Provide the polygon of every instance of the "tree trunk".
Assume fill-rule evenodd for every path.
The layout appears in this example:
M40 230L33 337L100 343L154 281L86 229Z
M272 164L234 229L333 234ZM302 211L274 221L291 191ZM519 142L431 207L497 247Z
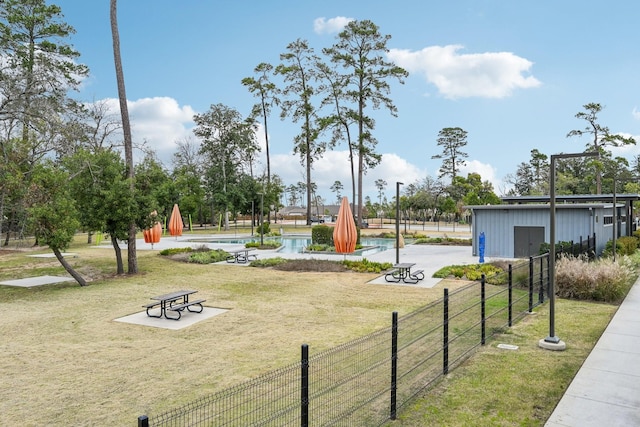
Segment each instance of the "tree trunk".
M115 66L120 108L122 120L126 162L127 166L127 176L130 180L132 195L134 191L134 173L132 149L132 141L131 130L128 112L127 101L124 78L121 60L119 34L117 23L117 0L110 0L110 14ZM135 222L132 220L129 227L128 250L128 274L136 274L138 270L136 250L136 236L137 228Z
M122 257L122 252L117 240L118 239L113 236L111 236L111 242L114 249L116 255L117 269L117 274L120 275L125 273L124 268Z
M78 282L80 286L87 286L87 284L80 274L75 271L67 262L62 255L62 254L58 248L52 248L53 252L60 263L69 274Z

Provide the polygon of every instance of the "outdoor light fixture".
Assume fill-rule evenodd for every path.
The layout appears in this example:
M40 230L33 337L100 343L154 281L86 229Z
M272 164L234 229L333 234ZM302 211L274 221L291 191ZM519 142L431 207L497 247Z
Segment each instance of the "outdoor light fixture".
M545 338L538 341L541 348L552 350L566 350L566 344L555 335L555 262L556 222L555 177L555 165L556 159L566 158L593 157L599 156L599 152L587 152L583 153L560 154L551 155L550 166L550 225L549 229L550 233L549 275L549 335Z
M400 238L400 225L399 221L400 215L400 185L404 184L401 182L396 182L396 239L396 264L399 264L399 260Z

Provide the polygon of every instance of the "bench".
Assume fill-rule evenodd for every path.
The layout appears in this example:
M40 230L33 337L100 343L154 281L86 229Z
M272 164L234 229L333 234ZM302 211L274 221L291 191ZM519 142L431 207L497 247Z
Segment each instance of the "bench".
M202 303L207 300L201 299L200 300L196 300L182 303L178 304L171 304L165 309L168 310L173 311L177 313L177 318L170 318L174 320L179 320L181 317L181 312L186 308L189 312L200 313L203 311ZM191 310L190 306L199 306L201 310Z
M242 249L235 251L231 251L229 255L226 260L229 263L246 263L253 257L254 260L257 260L257 254L248 253L256 249Z
M163 301L157 301L144 305L141 307L146 308L146 312L148 316L153 317L162 317L162 313L158 316L150 314L149 311L152 308L157 306L161 306L162 302Z
M418 280L423 280L424 278L424 271L422 270L416 270L416 271L411 273L410 276Z
M385 280L389 282L398 282L402 279L401 278L399 274L400 273L399 269L394 269L385 274Z
M202 303L204 299L189 301L189 296L198 292L197 290L180 290L157 296L151 297L152 302L151 302L142 306L146 309L147 316L151 317L160 318L164 316L165 318L173 320L179 320L181 317L181 311L186 308L189 312L200 313L203 311ZM150 310L155 307L159 307L159 314L151 314ZM168 316L168 310L177 313L177 317ZM199 306L200 310L192 310L190 306Z
M170 306L166 308L169 310L176 311L180 311L186 308L187 308L187 310L191 312L195 312L199 313L203 311L202 303L206 301L207 300L201 299L200 300L196 300L178 304L170 304ZM200 310L191 310L189 307L193 305L198 305L200 306Z

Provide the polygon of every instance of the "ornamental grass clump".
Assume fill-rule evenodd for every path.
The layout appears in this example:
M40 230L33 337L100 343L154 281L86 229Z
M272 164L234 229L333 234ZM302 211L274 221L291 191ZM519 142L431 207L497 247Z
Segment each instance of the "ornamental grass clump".
M556 288L558 296L564 298L610 302L616 302L622 299L628 289L633 278L633 270L626 261L615 262L610 258L603 258L590 263L585 255L576 257L565 255L556 262Z

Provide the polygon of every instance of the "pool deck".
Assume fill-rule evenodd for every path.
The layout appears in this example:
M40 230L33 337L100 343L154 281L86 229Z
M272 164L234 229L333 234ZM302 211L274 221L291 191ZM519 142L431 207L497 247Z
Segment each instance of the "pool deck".
M395 248L380 251L375 253L363 255L328 253L287 253L274 250L259 250L258 255L259 259L278 257L289 259L316 259L339 260L345 259L358 260L365 258L371 261L396 263L396 258L401 262L408 262L415 263L414 270L424 270L425 279L415 284L393 283L386 282L383 275L369 281L370 284L397 286L407 286L431 288L441 280L430 277L437 271L443 267L454 264L462 265L479 263L478 257L471 256L471 246L427 245L417 245L407 244L396 253ZM153 245L146 243L141 238L136 242L137 250L155 250L159 251L168 248L181 248L189 246L194 247L203 245L213 249L222 249L228 251L243 249L245 243L220 243L225 239L218 235L186 235L175 237L163 237L160 242ZM257 236L239 235L237 236L229 236L226 240L236 241L249 238L256 239ZM307 237L309 236L298 235L290 236L288 235L284 237ZM245 267L249 264L238 264L238 266ZM485 262L491 261L485 258Z

